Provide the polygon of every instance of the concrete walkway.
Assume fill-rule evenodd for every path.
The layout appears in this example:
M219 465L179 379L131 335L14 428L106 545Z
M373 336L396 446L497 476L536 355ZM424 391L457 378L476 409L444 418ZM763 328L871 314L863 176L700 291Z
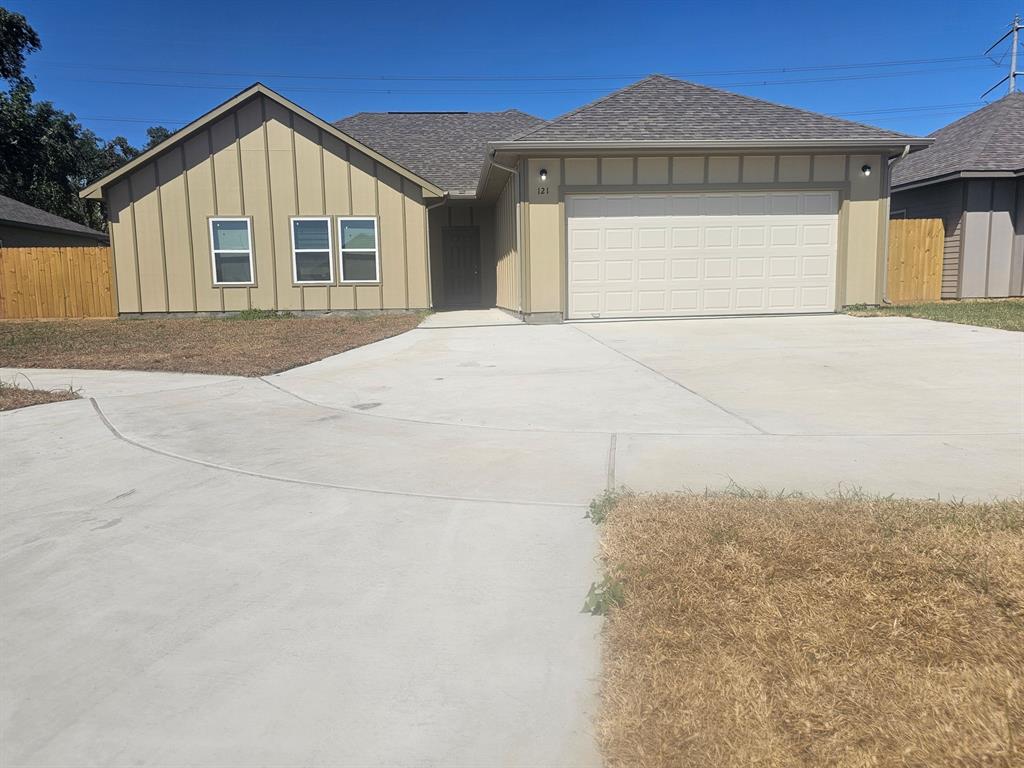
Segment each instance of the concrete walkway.
M91 398L0 415L0 575L4 693L0 721L0 765L416 765L592 766L599 763L590 733L598 671L598 620L578 612L595 571L595 528L582 518L587 501L607 486L625 484L638 489L720 488L730 483L821 492L855 488L898 495L985 498L1022 494L1024 466L1024 335L915 320L819 317L693 321L424 328L266 379L104 372L29 371L36 387L75 386Z

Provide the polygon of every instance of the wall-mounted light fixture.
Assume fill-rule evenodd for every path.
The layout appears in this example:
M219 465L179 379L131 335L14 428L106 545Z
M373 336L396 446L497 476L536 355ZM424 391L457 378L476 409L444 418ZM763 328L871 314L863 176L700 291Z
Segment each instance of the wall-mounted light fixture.
M539 177L541 181L546 181L548 176L548 173L546 168L542 168L539 172Z
M861 169L862 174L866 177L870 176L872 171L872 167L868 164L864 164Z

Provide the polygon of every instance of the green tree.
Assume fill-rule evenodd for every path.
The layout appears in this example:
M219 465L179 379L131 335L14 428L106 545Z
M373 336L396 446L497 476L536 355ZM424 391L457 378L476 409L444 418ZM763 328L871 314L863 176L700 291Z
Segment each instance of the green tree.
M0 7L0 77L13 85L24 78L24 68L27 55L41 48L40 38L24 16Z
M99 202L81 200L77 193L89 183L115 170L144 151L134 147L122 135L106 141L80 125L74 115L58 109L50 101L33 101L35 86L24 74L25 58L40 47L39 37L22 16L0 8L0 77L8 83L8 90L0 93L0 193L41 209L98 229L105 229L105 215ZM166 128L155 126L146 130L149 140L145 149L155 146L172 133Z

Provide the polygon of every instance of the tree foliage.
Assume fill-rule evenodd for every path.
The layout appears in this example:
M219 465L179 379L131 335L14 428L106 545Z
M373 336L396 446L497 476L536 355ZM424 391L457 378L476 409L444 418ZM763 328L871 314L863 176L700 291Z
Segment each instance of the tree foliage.
M27 55L41 48L40 37L29 24L24 16L0 7L0 77L13 85L24 78L24 68Z
M82 201L77 193L89 183L109 173L171 135L171 131L159 125L147 129L148 142L142 149L136 148L122 135L106 141L80 125L74 115L58 109L51 101L34 101L35 85L23 74L26 56L41 47L38 36L22 16L0 8L0 77L7 81L8 87L0 96L0 194L97 229L105 229L105 215L98 201Z

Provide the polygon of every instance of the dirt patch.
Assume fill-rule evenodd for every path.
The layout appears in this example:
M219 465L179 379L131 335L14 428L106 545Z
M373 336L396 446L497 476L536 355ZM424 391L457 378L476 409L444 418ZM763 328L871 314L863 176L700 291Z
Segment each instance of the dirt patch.
M249 376L258 376L279 372L408 331L417 326L422 317L416 313L359 317L258 317L254 319L186 319L90 320L47 322L0 322L0 366L16 368L59 368L141 370Z
M8 411L35 405L78 399L79 395L71 389L55 390L41 390L21 387L10 383L0 382L0 411Z
M1019 501L977 506L922 501L685 495L624 497L618 501L603 524L602 555L609 576L621 587L621 603L610 606L604 631L604 672L598 734L608 767L700 766L1024 766L1024 506Z

